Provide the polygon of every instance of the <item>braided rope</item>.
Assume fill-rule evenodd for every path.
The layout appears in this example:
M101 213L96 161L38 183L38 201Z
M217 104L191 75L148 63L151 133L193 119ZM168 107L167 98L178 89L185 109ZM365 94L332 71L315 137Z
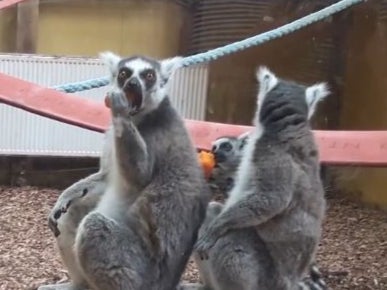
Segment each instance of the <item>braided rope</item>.
M260 45L264 43L286 35L333 15L354 5L367 0L342 0L323 9L303 17L280 27L236 42L201 53L183 58L183 65L185 67L215 60L219 58L251 47ZM52 88L67 93L71 93L88 90L101 87L108 85L109 79L105 77L56 86Z

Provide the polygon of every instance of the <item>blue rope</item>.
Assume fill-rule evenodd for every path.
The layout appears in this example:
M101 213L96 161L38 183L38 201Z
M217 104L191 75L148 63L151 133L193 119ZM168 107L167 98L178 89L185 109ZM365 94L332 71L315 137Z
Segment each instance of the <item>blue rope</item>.
M212 61L224 56L256 46L294 32L302 28L324 19L330 16L366 0L342 0L323 9L296 20L280 27L246 39L239 41L217 48L205 52L183 58L183 66L185 67L201 63ZM67 93L71 93L88 90L101 87L108 85L109 80L106 76L101 78L93 79L53 87L53 89L63 91Z

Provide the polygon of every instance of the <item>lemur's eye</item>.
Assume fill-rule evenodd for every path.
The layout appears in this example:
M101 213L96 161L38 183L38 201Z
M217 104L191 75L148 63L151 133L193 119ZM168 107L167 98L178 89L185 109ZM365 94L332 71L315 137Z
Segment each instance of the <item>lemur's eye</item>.
M227 152L231 151L233 148L233 147L230 142L225 142L220 145L220 149L221 149Z
M120 79L123 79L127 77L127 72L123 70L123 71L120 72L118 76Z
M118 75L118 79L122 81L126 80L127 79L131 76L132 72L130 70L123 68L125 69L121 69Z

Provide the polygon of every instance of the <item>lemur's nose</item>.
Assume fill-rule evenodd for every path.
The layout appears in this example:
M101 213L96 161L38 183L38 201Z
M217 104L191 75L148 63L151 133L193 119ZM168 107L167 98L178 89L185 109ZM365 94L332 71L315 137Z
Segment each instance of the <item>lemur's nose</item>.
M140 87L140 84L137 78L134 77L132 78L128 81L127 86L128 88L132 88L132 89Z
M226 157L224 153L223 152L217 151L218 152L214 152L214 156L216 163L221 163L225 161L226 161Z

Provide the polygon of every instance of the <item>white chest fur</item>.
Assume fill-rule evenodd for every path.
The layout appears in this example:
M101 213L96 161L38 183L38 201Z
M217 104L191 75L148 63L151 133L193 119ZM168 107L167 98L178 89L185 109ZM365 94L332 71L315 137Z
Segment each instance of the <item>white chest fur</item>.
M256 170L253 163L253 156L256 142L262 136L263 130L262 126L259 123L258 125L251 134L247 142L245 150L240 164L236 175L235 184L234 188L231 191L225 205L224 209L225 209L235 204L243 197L251 193L248 187L249 180Z

